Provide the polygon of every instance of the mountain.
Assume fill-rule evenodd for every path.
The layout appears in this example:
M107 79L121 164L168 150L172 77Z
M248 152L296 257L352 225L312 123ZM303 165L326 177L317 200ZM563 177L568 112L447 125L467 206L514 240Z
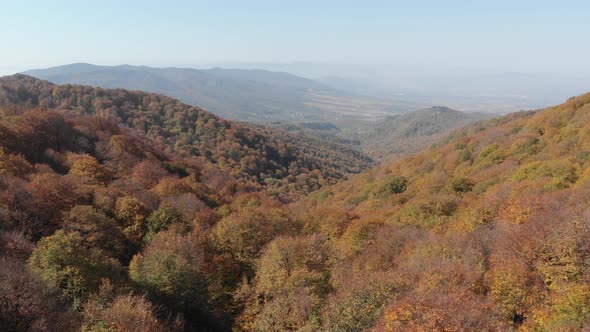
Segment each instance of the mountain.
M227 119L256 122L267 121L286 121L290 122L305 121L356 121L384 115L393 112L402 112L413 108L415 104L388 102L379 99L362 97L331 88L321 83L282 72L275 72L252 69L224 69L154 68L143 66L99 66L88 64L73 64L51 68L26 71L25 74L60 84L81 84L107 88L121 88L159 93L177 98L186 103L199 106Z
M390 116L360 128L353 138L362 142L367 152L378 158L390 158L397 155L417 152L441 139L441 135L447 134L450 130L462 127L470 123L488 118L492 115L480 113L465 113L440 106L433 107L397 115Z
M200 157L230 173L235 177L263 187L277 195L287 198L299 193L317 190L320 186L343 178L349 173L357 172L372 165L372 160L355 150L333 142L324 142L318 138L300 133L293 134L277 129L228 121L220 118L200 108L184 104L177 100L160 95L120 89L113 90L74 85L58 85L23 75L0 78L0 107L14 109L40 107L46 109L62 110L67 113L96 115L137 131L157 143L160 149L174 151L182 155Z

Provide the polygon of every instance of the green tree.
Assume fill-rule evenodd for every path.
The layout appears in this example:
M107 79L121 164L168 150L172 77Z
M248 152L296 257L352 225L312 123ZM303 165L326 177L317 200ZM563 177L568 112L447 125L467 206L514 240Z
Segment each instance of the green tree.
M379 197L386 197L392 194L399 194L403 193L407 189L408 181L405 177L396 175L389 178L377 189L376 196Z
M181 218L180 214L174 207L168 206L163 206L158 209L151 214L146 220L147 226L148 238L159 232L167 229L171 225L178 222Z
M87 247L79 233L75 232L69 233L59 230L55 234L40 240L29 260L29 265L31 269L45 280L61 289L64 295L72 301L74 308L80 309L86 301L91 293L98 290L102 279L110 279L117 282L121 280L123 275L121 267L117 261L104 255L101 250Z
M142 290L147 292L151 300L156 303L164 305L170 310L184 313L187 320L194 321L203 321L207 315L208 309L208 295L207 291L208 285L205 270L204 238L200 237L195 233L190 233L185 236L173 229L159 233L154 236L142 253L136 255L132 260L129 267L129 274L132 281Z
M475 183L471 179L463 177L457 177L459 178L454 178L449 182L449 186L452 191L456 193L463 193L471 191L473 188Z

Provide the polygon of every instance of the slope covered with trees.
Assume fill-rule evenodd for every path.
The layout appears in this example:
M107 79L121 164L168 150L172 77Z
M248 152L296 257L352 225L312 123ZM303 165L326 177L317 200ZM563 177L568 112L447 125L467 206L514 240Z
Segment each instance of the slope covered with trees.
M174 99L160 95L119 89L112 90L73 85L57 85L22 75L0 78L0 107L12 107L11 111L36 107L59 110L78 115L93 115L119 123L145 135L155 142L157 150L177 152L184 156L198 156L214 163L234 176L267 187L273 194L288 197L298 192L309 192L318 189L322 185L342 179L349 173L357 173L371 165L372 161L367 157L352 149L336 143L326 143L309 135L290 135L278 129L255 126L223 120L204 110L184 104Z
M195 253L188 257L163 257L153 268L163 268L172 262L191 265L191 269L169 276L175 282L198 280L193 300L200 310L189 312L186 307L169 304L163 308L165 296L153 295L171 291L160 285L152 285L129 275L128 270L131 257L138 257L143 248L168 228L177 227L185 233L192 229L206 228L221 217L215 209L231 201L235 194L254 189L239 182L202 158L189 158L157 150L158 144L119 126L113 121L94 115L68 113L36 109L20 109L6 108L0 118L0 271L0 325L6 331L75 331L81 328L87 331L130 331L139 328L145 331L164 331L196 326L217 327L225 318L209 307L205 277L203 257L213 258ZM144 271L143 276L152 277L151 273ZM187 312L182 319L177 315Z
M172 330L205 331L228 330L243 305L232 297L241 280L253 276L253 260L265 244L279 234L290 234L294 223L289 213L278 198L287 200L341 178L347 172L339 167L348 163L351 171L358 171L355 160L368 165L369 159L336 144L326 145L304 135L293 135L277 130L225 121L202 110L163 96L122 90L105 90L79 86L59 86L25 76L17 75L0 79L0 264L0 326L9 330L60 331L168 331Z
M288 206L261 190L262 184L247 174L231 176L237 168L215 164L215 146L206 143L189 154L181 141L171 144L166 135L150 135L156 116L125 115L141 107L121 104L99 112L83 106L87 101L74 89L95 89L65 86L69 94L60 95L59 85L46 94L34 94L48 83L32 79L33 87L3 86L0 127L0 325L10 330L63 331L356 331L571 331L584 330L590 323L589 257L590 219L587 206L590 199L590 94L572 98L562 105L538 111L523 112L479 123L454 132L436 147L362 173L346 181L325 187ZM151 95L128 93L123 101L138 95L149 99ZM106 102L97 96L93 103Z
M586 329L590 325L589 258L590 218L587 207L590 196L590 139L590 98L590 94L569 99L565 104L539 111L523 112L484 122L456 131L437 147L361 174L348 181L319 191L292 207L300 226L299 232L274 239L265 247L256 263L256 276L243 286L246 306L236 322L245 330L258 331L288 330L305 331L505 331L573 331Z

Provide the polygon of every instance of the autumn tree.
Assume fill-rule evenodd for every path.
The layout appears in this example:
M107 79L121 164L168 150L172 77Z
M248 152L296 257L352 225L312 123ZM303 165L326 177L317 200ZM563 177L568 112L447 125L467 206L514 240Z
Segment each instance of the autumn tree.
M13 258L0 257L0 263L2 267L0 271L0 326L6 331L76 331L79 327L79 318L77 314L69 310L69 306L60 298L59 291L47 284L39 277L29 271L26 265Z
M106 254L112 257L121 258L124 254L125 250L124 235L114 219L107 217L103 212L96 209L91 206L85 205L79 205L74 207L65 214L62 229L67 233L75 232L79 234L87 247L100 249Z
M256 276L251 295L250 308L245 309L246 315L255 310L262 298L264 306L251 323L257 331L270 331L274 329L287 330L309 329L318 328L320 324L319 310L324 299L331 290L329 279L329 250L320 236L310 236L298 238L278 237L267 245L257 265ZM247 324L246 318L242 318L242 324Z

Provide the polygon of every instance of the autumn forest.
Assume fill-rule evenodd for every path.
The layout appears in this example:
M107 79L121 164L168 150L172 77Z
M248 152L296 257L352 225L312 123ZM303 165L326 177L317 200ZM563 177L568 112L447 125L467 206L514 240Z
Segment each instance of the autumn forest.
M155 93L74 85L58 85L24 75L0 77L0 325L7 331L516 331L577 331L590 327L590 124L590 94L571 98L560 105L539 110L518 112L470 124L446 134L431 147L379 164L358 149L303 132L225 120L199 108Z

